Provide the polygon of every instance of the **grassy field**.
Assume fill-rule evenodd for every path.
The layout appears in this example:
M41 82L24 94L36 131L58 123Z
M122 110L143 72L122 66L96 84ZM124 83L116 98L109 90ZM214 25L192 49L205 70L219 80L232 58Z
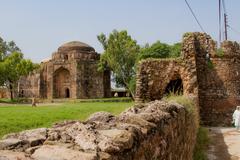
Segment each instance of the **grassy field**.
M133 105L133 102L117 102L119 103L113 102L86 102L82 103L72 103L54 104L50 104L39 106L34 108L29 105L9 105L11 104L4 105L0 105L0 139L4 135L8 133L16 132L28 129L42 127L49 127L55 122L69 119L76 120L83 120L87 118L91 114L95 112L102 111L106 111L115 114L115 115L120 113L127 108Z

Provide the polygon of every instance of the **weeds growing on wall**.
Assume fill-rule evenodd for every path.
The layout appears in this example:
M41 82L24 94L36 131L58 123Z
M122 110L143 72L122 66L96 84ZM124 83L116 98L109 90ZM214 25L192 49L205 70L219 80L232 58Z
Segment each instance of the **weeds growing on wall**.
M214 67L214 65L211 60L208 60L207 63L209 69L213 69Z
M177 95L171 94L172 95L168 95L170 96L163 98L168 101L173 101L184 106L187 110L187 112L192 118L193 116L193 121L198 128L199 126L199 115L197 107L195 105L194 101L191 99L185 96L181 95Z
M223 57L224 55L224 53L222 49L220 48L218 49L217 50L216 55L219 57Z
M197 137L195 146L193 156L193 160L207 160L207 157L206 152L209 142L208 131L206 128L199 126L199 115L198 110L195 105L193 101L191 99L184 96L181 96L172 94L167 97L164 98L168 101L173 101L182 105L186 107L187 110L189 115L194 118L194 122L198 127Z
M207 153L206 155L208 145L210 140L209 141L208 133L208 129L203 127L200 127L198 131L196 144L194 149L193 160L206 160L208 159L207 157Z

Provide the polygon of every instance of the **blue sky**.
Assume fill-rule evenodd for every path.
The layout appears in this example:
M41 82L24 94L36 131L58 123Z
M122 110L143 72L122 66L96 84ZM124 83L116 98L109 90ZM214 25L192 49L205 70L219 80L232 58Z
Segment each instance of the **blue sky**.
M122 30L125 29L133 38L137 40L140 45L147 43L152 43L158 40L168 43L174 43L180 41L184 32L200 31L199 27L192 16L184 1L185 0L37 0L0 0L0 36L9 41L14 40L24 53L26 58L30 58L35 62L39 62L43 59L50 57L53 52L63 43L74 40L78 40L87 43L95 48L97 52L102 52L103 50L100 44L97 40L96 36L102 32L108 34L114 29ZM188 0L193 9L206 32L209 33L216 41L218 38L218 0ZM240 31L240 0L230 0L226 2L227 11L229 16L229 24ZM229 36L231 40L240 41L240 34L229 30Z

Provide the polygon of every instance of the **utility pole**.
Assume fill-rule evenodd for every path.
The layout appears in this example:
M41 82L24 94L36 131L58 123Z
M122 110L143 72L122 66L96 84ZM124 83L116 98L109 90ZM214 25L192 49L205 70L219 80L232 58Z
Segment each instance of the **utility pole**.
M219 44L221 44L221 39L222 41L221 34L222 36L221 27L221 18L222 20L221 15L222 15L221 12L221 0L219 0Z
M225 40L228 40L228 33L227 26L228 28L227 19L227 15L228 14L224 13L224 21L225 33L224 31L225 35Z

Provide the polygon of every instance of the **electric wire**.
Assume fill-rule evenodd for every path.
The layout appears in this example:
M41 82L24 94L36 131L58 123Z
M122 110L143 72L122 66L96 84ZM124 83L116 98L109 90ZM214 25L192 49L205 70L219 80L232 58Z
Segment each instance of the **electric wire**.
M229 25L228 24L228 28L229 28L236 33L240 35L240 31L236 30L236 29Z
M202 26L196 16L196 14L195 14L187 0L185 0L185 2L192 14L199 26L203 32L205 32Z

